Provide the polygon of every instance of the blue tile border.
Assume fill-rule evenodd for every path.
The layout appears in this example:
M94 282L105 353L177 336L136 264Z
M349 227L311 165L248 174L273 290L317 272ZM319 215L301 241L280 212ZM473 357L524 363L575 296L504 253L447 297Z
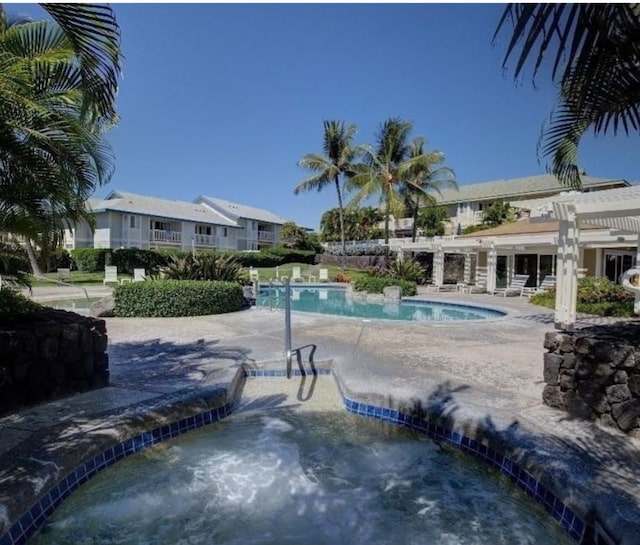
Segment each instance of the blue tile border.
M576 514L532 475L501 453L482 443L453 431L434 424L423 419L397 411L371 405L347 398L341 391L346 409L351 413L380 420L409 428L424 434L436 441L452 445L470 454L486 463L506 476L512 481L530 497L542 505L545 510L549 513L576 542L583 543L585 538L586 525Z
M546 510L577 543L586 544L587 525L564 503L533 476L503 454L476 440L418 417L385 407L376 406L348 398L343 391L340 381L336 379L335 383L347 411L354 414L406 427L423 434L436 441L452 445L470 454L488 464L507 477ZM46 520L70 493L103 469L130 455L144 450L153 445L187 432L224 419L232 413L234 402L146 431L113 446L86 461L68 474L46 493L25 513L15 522L7 533L0 537L0 545L22 545L44 524ZM286 376L286 370L256 369L245 367L243 371L245 378ZM292 376L323 375L335 375L330 368L319 368L308 372L298 369L292 369Z

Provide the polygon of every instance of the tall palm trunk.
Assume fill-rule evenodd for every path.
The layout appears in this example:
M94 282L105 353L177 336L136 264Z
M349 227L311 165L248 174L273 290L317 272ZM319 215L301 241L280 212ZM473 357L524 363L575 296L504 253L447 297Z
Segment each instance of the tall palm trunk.
M43 274L41 269L38 263L35 252L30 239L26 237L25 241L25 245L26 251L30 265L32 269L33 276L42 276Z
M389 229L390 217L391 205L389 195L387 195L385 209L385 223L384 227L385 243L385 255L387 261L390 253L389 250Z
M344 214L344 210L341 190L339 180L339 176L336 174L335 179L336 189L338 198L340 231L342 252L341 253L341 267L344 271L345 266L346 254L346 242L345 237Z

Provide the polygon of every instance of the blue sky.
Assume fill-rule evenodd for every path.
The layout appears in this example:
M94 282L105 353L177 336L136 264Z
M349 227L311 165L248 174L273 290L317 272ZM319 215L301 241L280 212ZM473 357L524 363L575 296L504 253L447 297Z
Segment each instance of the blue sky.
M111 182L95 194L100 197L115 189L164 198L191 201L201 193L267 209L307 227L318 228L321 213L338 204L334 188L294 197L292 188L310 174L295 164L305 153L322 151L322 120L337 119L358 125L357 143L372 143L377 128L386 118L398 116L414 123L413 135L426 137L428 150L442 150L460 185L544 173L535 151L541 127L555 101L555 90L546 78L539 78L534 89L530 77L518 84L501 68L507 35L493 48L491 39L503 8L502 4L112 4L122 31L124 75L118 97L119 126L107 136L116 153L116 172ZM581 149L581 163L590 175L634 181L640 179L640 136L584 139ZM7 5L9 13L41 14L34 5Z

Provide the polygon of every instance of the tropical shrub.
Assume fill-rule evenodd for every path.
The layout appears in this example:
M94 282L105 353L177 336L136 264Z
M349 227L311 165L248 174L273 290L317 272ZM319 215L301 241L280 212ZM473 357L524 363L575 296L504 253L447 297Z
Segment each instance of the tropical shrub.
M350 283L351 281L350 277L346 275L346 274L342 272L338 272L336 275L335 282L342 283Z
M46 262L43 264L46 271L51 272L55 271L59 268L70 268L72 265L72 257L66 249L62 248L58 248L48 252L46 256Z
M602 316L629 317L633 316L634 296L619 285L606 278L594 277L586 277L578 280L576 311L583 313ZM555 308L555 300L556 292L554 287L545 292L533 295L530 299L531 303L551 308Z
M404 280L417 283L423 283L424 279L424 270L420 264L415 260L409 259L391 261L387 266L384 272L387 277L400 280Z
M357 278L354 282L354 289L358 291L365 291L369 293L383 293L385 287L392 286L400 286L402 296L412 296L417 294L417 287L415 282L403 280L394 279L386 277L381 277L364 275Z
M261 252L269 256L279 256L283 259L283 264L294 263L314 264L316 252L315 250L303 250L287 248L282 246L278 246L262 250Z
M0 320L4 320L9 319L18 315L31 314L43 310L42 306L28 299L21 294L9 289L2 288L0 291Z
M160 273L167 279L180 280L216 280L236 282L243 284L247 283L249 274L245 272L235 256L226 255L222 255L212 252L192 256L191 254L180 256L168 256L166 265L159 268Z
M237 311L241 309L244 303L242 287L238 283L218 281L158 280L149 280L144 282L128 283L117 286L114 290L114 315L120 317L169 317L192 316L218 314Z

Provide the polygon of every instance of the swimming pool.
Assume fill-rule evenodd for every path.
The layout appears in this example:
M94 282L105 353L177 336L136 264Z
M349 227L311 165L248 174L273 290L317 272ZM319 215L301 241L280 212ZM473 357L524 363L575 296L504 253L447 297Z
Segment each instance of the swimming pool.
M55 309L72 310L88 310L94 302L101 300L101 297L85 298L87 297L79 297L77 298L69 298L53 300L40 301L39 303L44 306L50 307Z
M346 290L342 288L316 287L292 287L291 309L295 311L310 312L367 319L381 319L407 321L461 321L491 319L502 317L506 314L498 310L469 305L430 301L410 301L392 302L365 300L346 296ZM256 304L262 307L284 309L284 288L261 288Z
M257 544L405 544L414 543L476 545L513 544L565 545L573 542L546 513L503 476L459 453L446 451L416 432L341 412L301 414L290 411L273 411L268 415L238 413L225 420L152 447L105 470L73 493L29 542L35 545L90 543L146 544L150 543Z

